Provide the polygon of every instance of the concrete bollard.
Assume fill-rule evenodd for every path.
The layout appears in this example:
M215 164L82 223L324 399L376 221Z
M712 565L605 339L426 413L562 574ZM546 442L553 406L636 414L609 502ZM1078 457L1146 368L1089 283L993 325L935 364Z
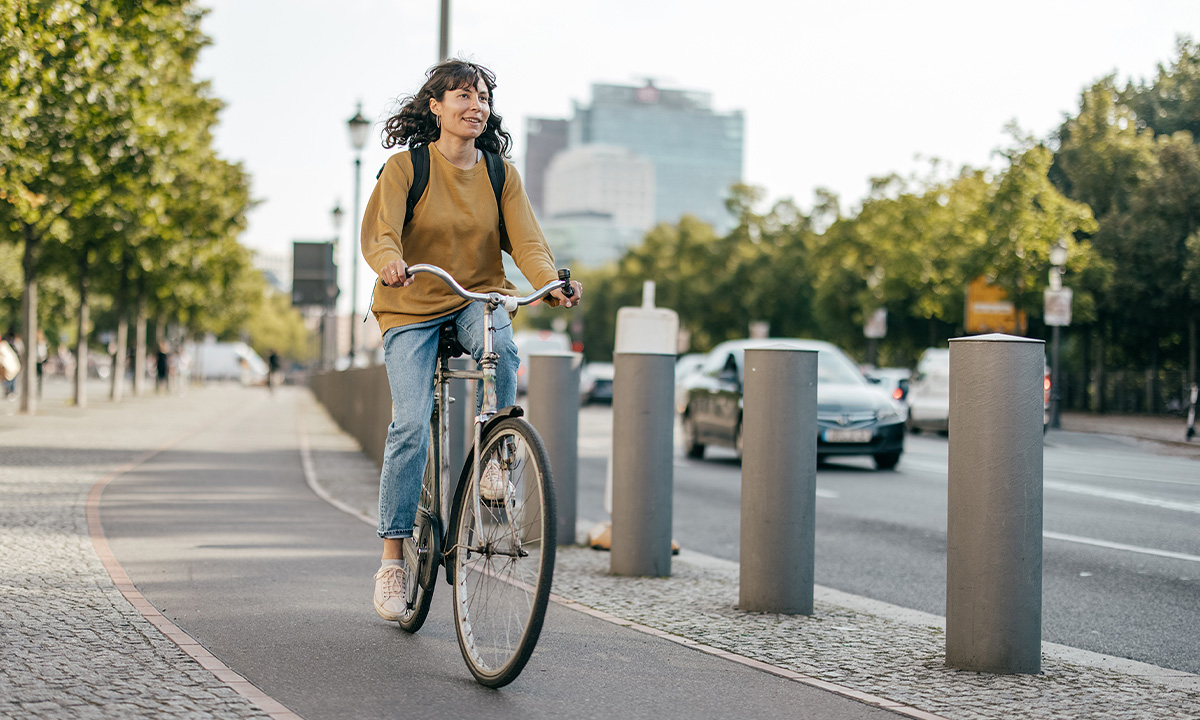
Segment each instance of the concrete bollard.
M1042 594L1044 341L998 334L950 339L950 393L948 491L946 625L946 665L960 669L998 673L1038 673L1040 669Z
M675 357L671 354L617 352L614 357L613 444L613 497L610 569L613 574L627 576L666 576L670 575L673 493L673 380Z
M452 494L454 485L458 480L473 441L473 426L476 413L476 401L473 383L465 379L457 378L450 380L448 390L450 397L455 400L449 404L448 415L448 463L450 488L443 488L443 494L448 497ZM468 355L450 359L449 366L452 370L474 370L476 364Z
M817 416L817 351L782 348L748 349L745 356L742 481L741 492L739 610L812 615L814 604L814 576Z
M529 383L527 401L530 421L538 431L545 445L551 464L557 511L557 545L574 545L576 520L578 459L579 393L579 355L569 352L549 352L530 355Z

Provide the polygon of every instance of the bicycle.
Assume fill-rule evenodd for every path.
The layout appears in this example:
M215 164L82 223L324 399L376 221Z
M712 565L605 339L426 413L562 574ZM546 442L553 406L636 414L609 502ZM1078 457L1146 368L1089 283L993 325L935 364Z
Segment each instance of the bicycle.
M443 269L425 263L407 267L408 274L430 273L445 281L461 298L486 302L484 348L478 370L450 369L449 360L466 353L455 338L453 321L442 326L435 375L435 400L431 423L431 442L412 539L404 541L406 608L398 622L403 630L415 634L424 623L431 603L439 564L445 568L446 579L453 589L455 627L460 649L476 681L493 689L509 684L520 674L533 651L540 634L550 593L556 548L556 514L551 469L545 446L519 406L497 408L495 377L498 357L493 349L493 312L501 306L510 313L561 288L570 296L570 270L559 270L559 279L524 297L467 291ZM483 402L474 422L473 443L454 490L449 516L443 525L443 489L449 487L449 381L458 377L482 383ZM498 472L503 497L487 498L479 485L484 474L494 481Z

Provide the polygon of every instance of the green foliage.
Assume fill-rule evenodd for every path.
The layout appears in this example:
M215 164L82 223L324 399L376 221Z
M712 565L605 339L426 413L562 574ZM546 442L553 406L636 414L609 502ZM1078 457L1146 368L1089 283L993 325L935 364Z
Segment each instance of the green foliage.
M273 349L284 359L299 362L305 362L313 358L313 348L302 316L291 304L290 299L286 294L267 289L259 274L260 285L264 294L263 301L254 304L244 325L244 331L252 348L265 360Z
M242 168L217 158L211 144L220 104L193 75L196 59L208 40L199 30L203 11L188 0L131 3L114 0L0 0L0 229L0 248L0 286L21 288L25 272L14 264L13 249L32 262L27 272L40 291L39 315L53 340L67 323L67 305L82 300L72 287L85 288L113 311L95 314L106 325L145 298L151 319L181 326L192 335L210 332L222 337L238 337L251 317L262 316L263 289L246 250L237 241L251 204L249 180ZM0 310L6 317L15 312L7 302Z

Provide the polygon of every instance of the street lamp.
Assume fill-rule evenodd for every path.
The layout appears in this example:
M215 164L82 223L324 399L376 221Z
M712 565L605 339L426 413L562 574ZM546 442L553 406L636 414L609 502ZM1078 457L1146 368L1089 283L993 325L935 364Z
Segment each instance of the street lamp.
M338 293L336 273L336 266L333 267L329 280L333 283L327 286L326 304L322 319L322 345L321 349L322 365L326 370L334 368L336 363L338 342L338 325L336 321L336 301ZM340 232L339 228L343 213L339 200L331 211L335 233L332 240L331 247L332 260L335 264Z
M1071 290L1062 288L1062 278L1068 258L1068 249L1064 239L1060 238L1049 250L1049 259L1052 266L1049 275L1049 285L1045 294L1045 323L1052 326L1052 343L1050 412L1049 427L1060 428L1060 328L1070 323Z
M348 124L351 146L356 153L354 177L355 185L352 213L354 218L353 231L349 244L351 255L350 268L352 276L351 283L352 294L351 299L350 342L349 353L350 367L356 367L356 345L355 318L357 314L358 280L358 264L357 260L358 250L361 166L361 151L365 145L370 124L362 115L360 101L354 116L348 120Z

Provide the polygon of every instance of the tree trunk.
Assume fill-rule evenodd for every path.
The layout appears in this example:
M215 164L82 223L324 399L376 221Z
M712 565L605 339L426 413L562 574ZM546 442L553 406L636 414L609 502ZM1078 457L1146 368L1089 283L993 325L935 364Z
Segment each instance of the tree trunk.
M146 312L146 301L144 279L138 280L135 308L135 340L134 363L133 394L141 397L145 391L146 363L146 327L147 323Z
M1146 412L1152 414L1157 412L1157 405L1156 401L1157 395L1158 353L1157 347L1151 347L1151 363L1150 368L1146 370L1145 375L1146 380L1145 385L1145 394Z
M1197 346L1198 342L1198 325L1197 318L1194 314L1189 320L1188 326L1189 344L1188 376L1186 384L1188 388L1197 383L1197 363L1199 351Z
M1094 374L1095 392L1093 410L1098 413L1105 413L1105 351L1104 328L1103 323L1098 323L1094 338Z
M37 404L37 308L38 304L36 255L38 239L31 224L22 223L25 244L23 259L22 328L24 343L22 362L20 412L31 415L36 414Z
M76 350L76 372L74 392L74 402L77 408L83 408L87 406L86 382L88 375L88 328L89 322L87 249L82 254L79 264L79 286L80 304L78 320L78 334Z
M128 340L128 319L127 315L128 295L128 270L131 258L126 254L122 259L116 299L117 328L116 339L116 348L113 359L110 398L112 402L119 403L123 396Z

